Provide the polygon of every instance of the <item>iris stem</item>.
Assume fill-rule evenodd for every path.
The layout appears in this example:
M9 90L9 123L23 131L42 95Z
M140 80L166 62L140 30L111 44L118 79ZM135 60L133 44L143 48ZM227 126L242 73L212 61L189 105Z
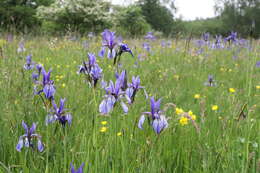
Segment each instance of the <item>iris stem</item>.
M95 172L98 172L97 168L98 158L97 160L98 156L97 147L96 130L96 118L97 114L96 116L94 112L93 119L94 121L93 125L94 123L93 128L93 139L92 137L93 142L92 144L95 151ZM92 88L93 93L94 97L93 95L94 99L94 110L98 109L97 108L97 104L96 97L95 89L93 86ZM97 111L93 111L95 112Z
M46 168L45 173L48 173L49 157L49 147L48 149L49 143L49 127L47 124L47 136L46 147L47 145L46 150Z

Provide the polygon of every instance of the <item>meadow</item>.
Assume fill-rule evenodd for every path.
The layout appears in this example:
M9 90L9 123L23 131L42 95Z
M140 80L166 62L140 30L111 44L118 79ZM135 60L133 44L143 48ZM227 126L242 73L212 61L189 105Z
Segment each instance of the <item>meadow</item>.
M191 40L135 39L122 40L131 50L133 58L129 52L122 53L119 65L113 65L113 59L108 59L106 53L103 58L98 55L102 45L102 37L98 35L90 38L48 37L14 37L10 40L0 38L0 111L0 172L49 173L71 172L71 163L77 170L83 162L83 172L106 173L110 172L117 173L138 172L142 173L187 172L241 173L260 172L260 115L260 62L260 42L256 40L243 40L238 43L224 42L221 47L212 46L216 42L213 38L209 41L201 43L200 38ZM129 85L133 76L140 76L140 85L145 88L139 89L132 104L124 101L129 113L125 113L119 104L114 104L113 109L107 114L102 114L99 109L106 92L103 86L105 82L116 81L115 72L121 73L125 68ZM72 115L63 124L58 120L46 125L46 116L51 113L53 102L46 97L45 93L35 94L34 87L37 83L32 77L32 73L37 71L36 64L40 64L47 71L52 68L50 78L54 83L49 84L55 86L54 100L59 107L61 97L66 99L64 110ZM88 62L88 53L95 54L96 62L102 70L102 77L97 82L95 88L84 74L78 74L79 66L84 61ZM166 123L159 131L154 129L153 123L158 123L157 119L146 114L144 123L139 121L144 112L151 112L150 101L153 96L157 100L162 98L160 108L154 109ZM22 135L26 133L23 122L30 127L36 122L37 128L33 129L39 136L33 136L29 144L26 137L20 141ZM25 68L26 59L31 53L32 68ZM23 143L23 147L19 151L18 141ZM40 73L39 81L42 81L42 73Z

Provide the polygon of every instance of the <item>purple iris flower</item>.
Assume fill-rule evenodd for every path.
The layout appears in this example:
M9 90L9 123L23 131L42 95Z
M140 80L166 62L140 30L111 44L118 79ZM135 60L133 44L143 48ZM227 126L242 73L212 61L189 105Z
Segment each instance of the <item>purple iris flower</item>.
M146 51L150 52L151 51L151 47L149 43L143 43L143 47Z
M126 95L129 99L130 97L130 103L133 103L135 98L135 96L138 90L140 89L144 89L145 88L140 85L140 80L139 76L135 77L134 75L132 78L132 83L131 83L127 86L129 86L129 89L128 87L126 91Z
M105 29L102 33L102 46L107 47L109 49L108 54L108 58L112 59L113 58L117 55L116 54L115 47L116 47L118 43L117 44L117 39L115 33L116 32L112 32L107 29Z
M211 87L216 86L215 79L214 81L213 75L208 75L208 79L207 82L204 83L205 86L210 86Z
M91 69L96 63L96 59L94 54L90 53L88 53L89 64L89 68L91 71Z
M122 53L126 52L130 53L133 57L134 56L131 50L128 46L127 44L122 44L124 43L120 44L119 57Z
M256 67L259 68L260 68L260 61L257 61L256 63Z
M167 41L163 40L161 42L161 47L165 48L166 46L166 42Z
M237 32L234 32L232 31L229 36L225 38L225 41L232 42L232 43L236 43L238 41L237 38Z
M71 166L71 173L83 173L83 171L84 163L82 163L78 170L75 170L75 169L72 163L70 164Z
M201 47L205 45L205 41L203 40L198 40L195 42L198 47Z
M42 80L43 89L44 90L42 90L45 95L45 96L47 99L51 99L53 98L56 91L54 84L54 82L55 81L51 80L50 79L51 70L50 69L47 73L44 68L42 68L43 82Z
M80 65L79 67L78 74L81 73L90 74L91 69L96 65L96 59L94 54L90 53L88 53L88 62L83 61L83 65Z
M37 64L36 67L37 72L34 71L32 74L32 79L33 79L35 83L37 83L41 73L42 67L42 65L41 64Z
M119 76L117 72L116 74L116 78L117 78L120 83L121 81L120 85L123 92L124 91L126 90L128 86L127 85L127 74L126 70L123 70Z
M213 43L212 48L215 49L223 49L224 47L223 43L222 42L222 36L216 36L215 39L215 43Z
M44 148L44 147L41 141L41 136L36 133L34 133L36 129L36 125L37 124L33 123L30 129L24 121L22 121L22 125L25 131L25 134L19 137L19 140L17 145L16 148L17 151L21 152L22 147L24 146L28 148L30 147L34 148L33 139L37 139L37 145L38 151L42 152Z
M151 126L152 126L154 131L158 134L160 134L164 129L168 127L168 125L167 118L162 113L164 112L160 110L160 107L161 99L155 101L154 97L151 97L150 101L150 105L151 111L149 112L144 112L143 114L140 118L138 124L138 128L143 129L143 124L145 120L145 115L149 116L148 117L148 120L152 119Z
M102 70L98 65L97 63L95 66L94 65L90 72L91 78L93 79L94 87L96 87L98 80L101 79L102 75Z
M103 58L105 54L105 47L102 47L98 54L99 57Z
M60 105L58 108L54 100L52 101L53 109L51 110L51 114L48 114L46 118L46 125L50 124L48 123L53 123L54 121L58 121L64 128L67 122L70 126L71 125L72 119L72 117L70 113L66 113L66 109L64 108L65 102L66 99L60 99Z
M36 67L36 68L39 74L40 72L41 74L41 71L43 67L41 64L37 64Z
M32 60L32 55L31 54L27 56L26 59L26 63L24 65L24 69L26 70L30 70L34 68L34 64L35 64Z
M163 130L168 127L168 123L166 117L163 115L160 116L160 117L153 120L152 125L152 126L154 130L157 134L160 134L162 131Z
M115 57L114 58L114 66L116 63L119 64L121 55L125 52L127 52L131 54L133 58L133 56L134 56L131 50L128 46L127 44L121 43L119 44L119 48L118 52L117 52Z
M149 32L143 37L146 39L151 40L155 40L156 38L153 34L153 32Z
M248 40L244 39L239 39L237 42L239 43L237 44L245 48L250 48L250 42Z
M35 94L39 95L40 94L43 92L45 96L46 99L53 99L54 97L54 95L56 91L54 84L54 81L50 79L51 70L50 69L47 73L44 68L45 67L40 66L37 66L38 72L40 72L41 70L42 76L42 82L36 81L34 82L37 84L42 86L42 89L38 91L37 92L37 87L35 87ZM36 75L35 76L36 78Z
M206 42L208 42L210 38L210 34L207 32L208 33L203 33L202 38L203 36L203 40Z
M117 102L120 102L120 104L124 112L126 113L128 112L128 108L126 104L124 103L122 99L125 98L125 92L122 90L124 89L126 72L124 71L119 75L121 76L118 76L116 81L115 84L111 81L110 82L108 86L108 87L105 88L106 94L104 97L103 101L100 103L99 108L99 112L102 114L107 114L112 111L112 110Z
M83 61L83 65L80 65L79 67L78 74L82 73L85 74L88 81L91 86L92 84L95 88L98 81L102 76L102 70L96 62L96 59L94 54L88 53L88 62Z
M33 72L32 74L32 78L35 82L36 81L39 79L39 75L37 73Z

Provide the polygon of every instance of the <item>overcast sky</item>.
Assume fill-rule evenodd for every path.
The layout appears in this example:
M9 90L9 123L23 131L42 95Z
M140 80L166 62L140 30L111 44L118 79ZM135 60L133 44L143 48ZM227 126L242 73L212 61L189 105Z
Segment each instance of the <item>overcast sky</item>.
M178 17L182 16L184 20L193 20L197 18L204 18L211 17L215 16L214 11L214 0L174 0L176 1L176 5L178 9L177 15ZM134 2L134 0L108 0L115 4L127 5L132 2Z

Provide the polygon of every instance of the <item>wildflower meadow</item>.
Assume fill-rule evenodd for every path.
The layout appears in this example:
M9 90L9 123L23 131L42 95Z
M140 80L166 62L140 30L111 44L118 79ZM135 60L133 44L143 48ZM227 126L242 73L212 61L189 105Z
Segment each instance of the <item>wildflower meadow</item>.
M158 38L151 32L137 39L120 37L120 33L105 29L101 34L78 37L32 37L28 35L4 37L0 38L0 146L0 173L7 173L85 173L89 172L102 173L153 173L192 172L239 173L260 172L260 79L260 40L242 39L234 31L227 37L216 36L205 33L200 38L181 39L183 38L170 39Z

